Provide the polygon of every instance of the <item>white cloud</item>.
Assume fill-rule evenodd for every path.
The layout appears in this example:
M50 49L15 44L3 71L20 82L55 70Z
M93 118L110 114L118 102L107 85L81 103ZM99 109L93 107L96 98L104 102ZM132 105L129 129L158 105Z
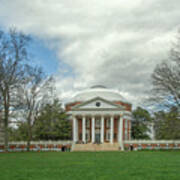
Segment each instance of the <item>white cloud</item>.
M110 1L98 0L93 0L89 1L79 0L74 1L70 0L33 0L29 1L19 0L0 0L0 23L3 27L7 28L14 25L19 29L39 37L45 41L48 47L56 51L58 57L71 67L73 71L73 77L71 74L67 77L63 77L60 69L59 75L57 83L57 87L61 93L61 97L65 98L69 97L71 93L83 88L96 84L103 84L109 87L118 88L127 99L133 103L137 104L142 97L146 95L146 91L150 88L150 75L156 63L167 56L168 50L170 47L170 43L179 25L180 13L179 14L180 1L176 0L169 1L167 0L153 0L149 1L137 0L114 0Z

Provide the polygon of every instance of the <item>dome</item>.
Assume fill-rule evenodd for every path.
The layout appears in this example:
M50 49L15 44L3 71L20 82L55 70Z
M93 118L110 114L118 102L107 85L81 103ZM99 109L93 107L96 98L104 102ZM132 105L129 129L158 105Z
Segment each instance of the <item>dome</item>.
M97 86L92 86L91 88L84 90L78 93L73 97L73 101L76 102L82 102L87 101L96 97L100 97L107 100L112 101L118 101L127 102L127 100L121 95L120 95L119 91L106 88L105 86L99 85L95 85Z

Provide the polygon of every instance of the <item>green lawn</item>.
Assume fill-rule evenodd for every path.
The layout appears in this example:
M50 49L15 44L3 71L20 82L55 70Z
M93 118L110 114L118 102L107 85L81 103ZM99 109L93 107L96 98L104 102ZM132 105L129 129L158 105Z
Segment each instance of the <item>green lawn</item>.
M0 153L0 180L82 180L149 180L180 180L180 152L171 151L173 152L93 152L95 153L86 152L66 153L58 152L24 153Z

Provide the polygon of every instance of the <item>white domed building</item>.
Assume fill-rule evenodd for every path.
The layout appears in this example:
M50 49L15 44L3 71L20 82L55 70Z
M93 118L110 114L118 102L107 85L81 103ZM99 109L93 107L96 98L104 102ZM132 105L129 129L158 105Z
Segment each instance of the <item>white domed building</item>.
M131 114L132 106L118 91L110 89L100 85L97 85L85 90L80 92L74 96L70 102L66 104L66 111L71 115L73 134L73 141L76 147L81 144L79 148L83 150L82 147L86 147L86 150L91 147L97 144L105 149L105 144L108 144L119 149L123 149L123 140L131 140ZM89 146L86 145L89 144Z

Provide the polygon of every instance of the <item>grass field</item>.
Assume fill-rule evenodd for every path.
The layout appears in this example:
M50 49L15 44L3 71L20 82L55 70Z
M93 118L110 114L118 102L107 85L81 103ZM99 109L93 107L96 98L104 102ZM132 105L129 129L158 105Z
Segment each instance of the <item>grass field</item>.
M98 152L92 153L88 152L60 153L56 152L26 153L11 153L7 154L3 153L0 154L0 180L180 180L180 152L171 152Z

